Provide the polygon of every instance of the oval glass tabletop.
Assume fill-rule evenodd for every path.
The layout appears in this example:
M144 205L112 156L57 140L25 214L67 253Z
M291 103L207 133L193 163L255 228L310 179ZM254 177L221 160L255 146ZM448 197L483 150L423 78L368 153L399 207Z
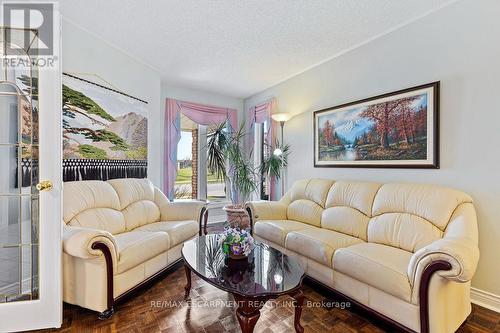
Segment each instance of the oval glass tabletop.
M255 241L255 247L247 258L236 260L226 257L219 242L220 235L210 234L193 239L184 243L182 254L185 262L193 272L216 287L226 291L244 296L265 296L285 294L300 286L305 273L303 269L296 260L265 244Z

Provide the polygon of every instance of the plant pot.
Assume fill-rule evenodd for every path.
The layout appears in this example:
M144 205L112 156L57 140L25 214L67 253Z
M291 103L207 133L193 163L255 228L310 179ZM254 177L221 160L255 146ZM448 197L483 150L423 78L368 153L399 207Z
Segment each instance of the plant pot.
M241 254L242 255L238 255L231 253L229 254L229 258L235 260L239 260L246 259L248 256Z
M222 208L227 213L227 220L231 227L239 227L241 230L250 228L250 218L247 211L243 207L235 205L227 205Z

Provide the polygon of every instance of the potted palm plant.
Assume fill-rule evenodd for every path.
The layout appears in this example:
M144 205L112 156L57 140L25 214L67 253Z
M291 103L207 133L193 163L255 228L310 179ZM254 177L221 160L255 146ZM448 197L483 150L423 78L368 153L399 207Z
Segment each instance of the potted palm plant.
M274 147L270 147L272 153L263 160L260 166L253 166L252 151L245 152L243 148L243 142L246 134L243 123L236 132L232 133L227 130L226 123L221 123L208 135L207 146L207 166L209 171L216 176L216 178L225 182L229 185L231 192L231 204L224 207L226 212L228 221L232 227L238 226L243 229L249 226L249 217L244 206L247 201L251 199L251 195L255 192L259 184L261 175L264 174L279 179L281 175L281 171L287 164L287 159L289 152L289 145L281 145L276 141Z
M238 226L243 229L249 227L249 217L244 207L245 202L249 200L253 192L257 189L259 176L251 160L252 152L246 154L243 150L243 141L246 136L243 123L238 130L233 133L227 130L226 123L220 123L212 132L208 134L207 147L207 166L209 171L216 176L216 178L229 184L232 204L224 206L230 226Z

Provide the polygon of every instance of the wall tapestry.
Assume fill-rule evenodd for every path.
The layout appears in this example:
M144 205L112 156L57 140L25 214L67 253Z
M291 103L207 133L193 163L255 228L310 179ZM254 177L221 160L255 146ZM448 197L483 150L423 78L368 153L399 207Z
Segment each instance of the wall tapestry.
M439 168L439 135L438 131L439 93L439 81L428 84L402 90L345 104L317 111L313 113L314 131L314 167L363 167L402 168Z
M105 180L117 178L145 178L147 174L147 102L131 96L78 77L64 73L63 78L63 175L64 181L83 180Z

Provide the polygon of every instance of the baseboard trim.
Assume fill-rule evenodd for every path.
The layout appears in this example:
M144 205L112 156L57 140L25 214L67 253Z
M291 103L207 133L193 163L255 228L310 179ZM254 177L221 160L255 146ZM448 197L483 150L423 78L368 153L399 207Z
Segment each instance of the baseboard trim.
M472 287L471 290L471 301L472 303L483 307L496 312L500 313L500 295L498 295L482 290Z

